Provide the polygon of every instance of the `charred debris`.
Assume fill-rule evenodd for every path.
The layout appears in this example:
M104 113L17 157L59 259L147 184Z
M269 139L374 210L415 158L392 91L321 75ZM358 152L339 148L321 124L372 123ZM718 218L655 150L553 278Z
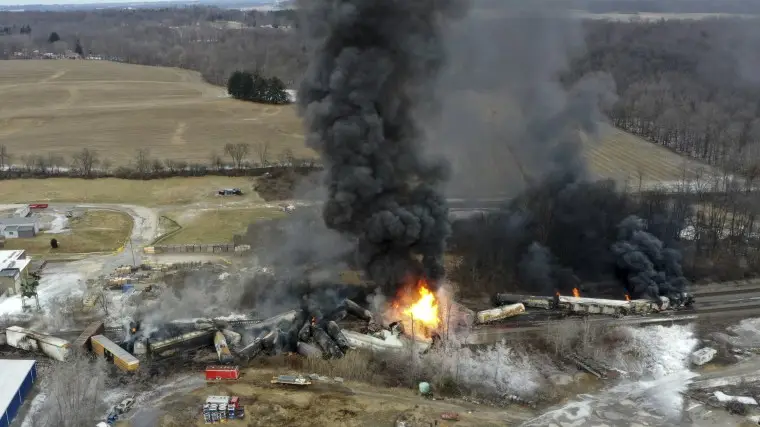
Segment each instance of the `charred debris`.
M203 348L214 346L221 363L247 362L259 356L269 356L288 353L299 354L305 357L342 358L350 349L360 348L390 350L403 348L410 338L405 337L401 322L384 323L379 316L348 298L344 298L333 304L319 304L314 300L305 295L300 307L263 320L237 320L199 319L185 322L176 321L157 326L145 326L138 320L131 320L125 323L125 334L122 345L129 352L153 359L168 358ZM428 347L429 342L421 346L422 351Z

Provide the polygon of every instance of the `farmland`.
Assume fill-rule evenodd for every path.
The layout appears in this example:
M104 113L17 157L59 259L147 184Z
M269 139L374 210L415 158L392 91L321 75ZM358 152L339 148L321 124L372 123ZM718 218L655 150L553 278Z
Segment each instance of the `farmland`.
M129 164L138 149L149 149L151 157L208 164L212 152L222 155L226 143L269 143L269 160L274 161L284 150L290 150L297 158L312 157L313 153L304 146L300 122L293 106L269 106L232 100L227 97L224 89L203 82L198 73L184 70L123 64L105 61L29 61L1 61L0 66L0 96L4 101L0 109L0 145L5 145L17 164L25 154L56 154L68 157L85 147L95 150L115 166Z

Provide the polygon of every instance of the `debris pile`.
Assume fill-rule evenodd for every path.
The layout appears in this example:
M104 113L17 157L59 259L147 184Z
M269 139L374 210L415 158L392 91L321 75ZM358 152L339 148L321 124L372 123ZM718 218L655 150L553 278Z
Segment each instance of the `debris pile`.
M290 311L252 325L255 338L237 351L238 355L247 359L253 358L262 353L275 354L283 352L297 353L307 357L342 358L347 350L355 347L348 338L345 332L338 323L350 316L363 322L361 327L362 333L382 331L382 327L378 325L372 312L362 307L350 299L344 299L334 308L327 313L310 299L305 299L300 309Z

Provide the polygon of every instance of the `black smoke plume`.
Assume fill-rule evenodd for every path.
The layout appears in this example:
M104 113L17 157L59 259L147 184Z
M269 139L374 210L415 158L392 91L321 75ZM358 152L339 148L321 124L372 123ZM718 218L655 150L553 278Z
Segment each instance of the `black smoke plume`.
M662 241L653 235L646 231L646 221L636 216L629 216L622 221L619 226L619 241L613 244L611 248L616 257L616 265L626 282L629 293L639 296L645 295L651 298L656 298L664 296L672 300L677 299L685 292L689 282L683 275L680 252L672 248L665 248Z
M307 128L307 145L319 152L326 167L327 200L322 214L327 227L358 238L358 260L372 280L387 289L396 287L410 274L424 274L433 281L443 275L443 250L450 228L446 201L438 188L447 177L446 162L429 160L422 155L420 144L423 136L418 121L434 111L436 78L445 62L445 50L442 35L446 22L461 13L463 4L460 0L311 0L300 5L305 14L304 27L311 51L309 66L299 89L298 103Z
M460 69L451 69L444 79L446 85L453 88L443 102L443 118L435 129L437 147L454 161L453 176L447 190L458 197L479 191L482 197L511 197L502 209L455 223L450 247L463 259L455 271L455 280L463 285L462 294L512 290L549 295L558 290L566 294L583 282L615 283L603 292L614 298L623 298L623 286L614 280L619 276L618 255L610 249L618 239L619 223L630 215L657 216L668 226L650 230L652 236L663 237L660 230L678 230L682 227L669 205L648 206L645 197L631 197L609 180L600 181L588 167L584 152L604 130L604 110L615 102L615 84L608 74L592 74L567 78L569 63L585 50L581 24L558 8L546 9L540 2L482 1L480 13L471 15L452 37L452 63L460 65ZM666 261L675 279L678 264L672 256ZM635 297L647 297L648 291L639 289L643 294L631 293ZM658 286L668 286L669 280L657 280Z

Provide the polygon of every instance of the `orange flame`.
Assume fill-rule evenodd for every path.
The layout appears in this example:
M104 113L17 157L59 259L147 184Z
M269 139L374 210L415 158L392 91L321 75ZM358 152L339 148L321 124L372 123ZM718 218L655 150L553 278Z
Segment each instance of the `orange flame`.
M580 293L578 289L579 288L573 288L572 292L574 297L577 298L581 297L580 296Z
M555 295L556 297L560 297L561 296L559 291L556 291Z
M631 301L631 300L630 296L626 293L625 296L625 300L627 301Z
M409 316L411 320L420 322L429 328L435 329L438 328L440 322L438 310L438 305L434 294L424 285L419 288L420 299L408 308L403 310L403 314Z
M429 338L432 332L438 330L441 325L439 302L437 297L430 289L427 283L424 279L419 279L415 286L410 286L403 289L392 304L391 310L385 314L390 321L402 321L404 333L408 333L420 338Z

